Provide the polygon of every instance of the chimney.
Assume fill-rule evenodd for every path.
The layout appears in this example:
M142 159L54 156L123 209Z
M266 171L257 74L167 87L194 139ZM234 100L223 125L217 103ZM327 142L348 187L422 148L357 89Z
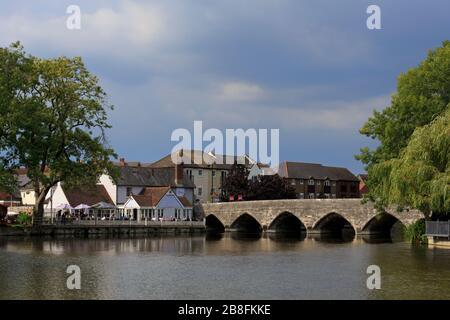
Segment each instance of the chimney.
M175 164L175 169L174 167L175 173L175 180L174 178L175 185L179 185L183 183L183 175L184 167L183 163L179 164Z

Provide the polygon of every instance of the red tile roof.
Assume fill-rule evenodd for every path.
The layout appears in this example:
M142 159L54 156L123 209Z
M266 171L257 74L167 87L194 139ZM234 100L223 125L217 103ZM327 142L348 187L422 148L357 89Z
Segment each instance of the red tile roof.
M103 185L97 185L93 187L74 188L69 190L63 189L68 201L69 201L70 206L74 207L80 204L85 204L90 206L96 204L100 202L105 202L114 205L112 200Z
M168 187L147 187L138 195L132 195L132 198L137 202L139 206L144 207L155 207L167 193L172 188ZM178 198L184 207L192 207L192 205L187 198L183 197L178 197Z

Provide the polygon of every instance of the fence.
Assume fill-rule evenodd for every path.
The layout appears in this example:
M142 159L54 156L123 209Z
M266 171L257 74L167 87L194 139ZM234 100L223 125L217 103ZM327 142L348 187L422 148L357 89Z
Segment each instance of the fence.
M53 221L46 219L43 224L50 225L57 225L61 226L64 225L71 226L69 225L80 226L112 226L110 227L119 226L138 226L145 227L143 226L154 227L185 227L204 226L205 221L149 221L151 220L144 221L122 220L69 220L63 221L54 219Z
M450 237L450 221L426 221L426 235L429 236L446 237Z

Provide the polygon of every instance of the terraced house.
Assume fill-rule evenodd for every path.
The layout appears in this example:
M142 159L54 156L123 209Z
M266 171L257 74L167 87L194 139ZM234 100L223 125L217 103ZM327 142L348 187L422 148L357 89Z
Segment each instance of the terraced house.
M294 187L299 199L310 198L308 199L325 198L360 198L359 187L359 179L346 168L325 166L314 163L292 162L283 162L279 168L279 175L287 179L290 185Z

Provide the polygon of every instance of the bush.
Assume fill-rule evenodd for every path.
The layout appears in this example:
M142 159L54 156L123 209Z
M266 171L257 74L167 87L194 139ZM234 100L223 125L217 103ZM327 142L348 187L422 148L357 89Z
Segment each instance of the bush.
M405 238L412 242L410 243L422 244L426 244L427 242L427 238L425 234L426 231L425 226L425 219L421 219L406 227L405 232Z
M32 220L30 215L29 215L25 212L20 212L17 217L16 220L18 224L25 225L30 225Z

